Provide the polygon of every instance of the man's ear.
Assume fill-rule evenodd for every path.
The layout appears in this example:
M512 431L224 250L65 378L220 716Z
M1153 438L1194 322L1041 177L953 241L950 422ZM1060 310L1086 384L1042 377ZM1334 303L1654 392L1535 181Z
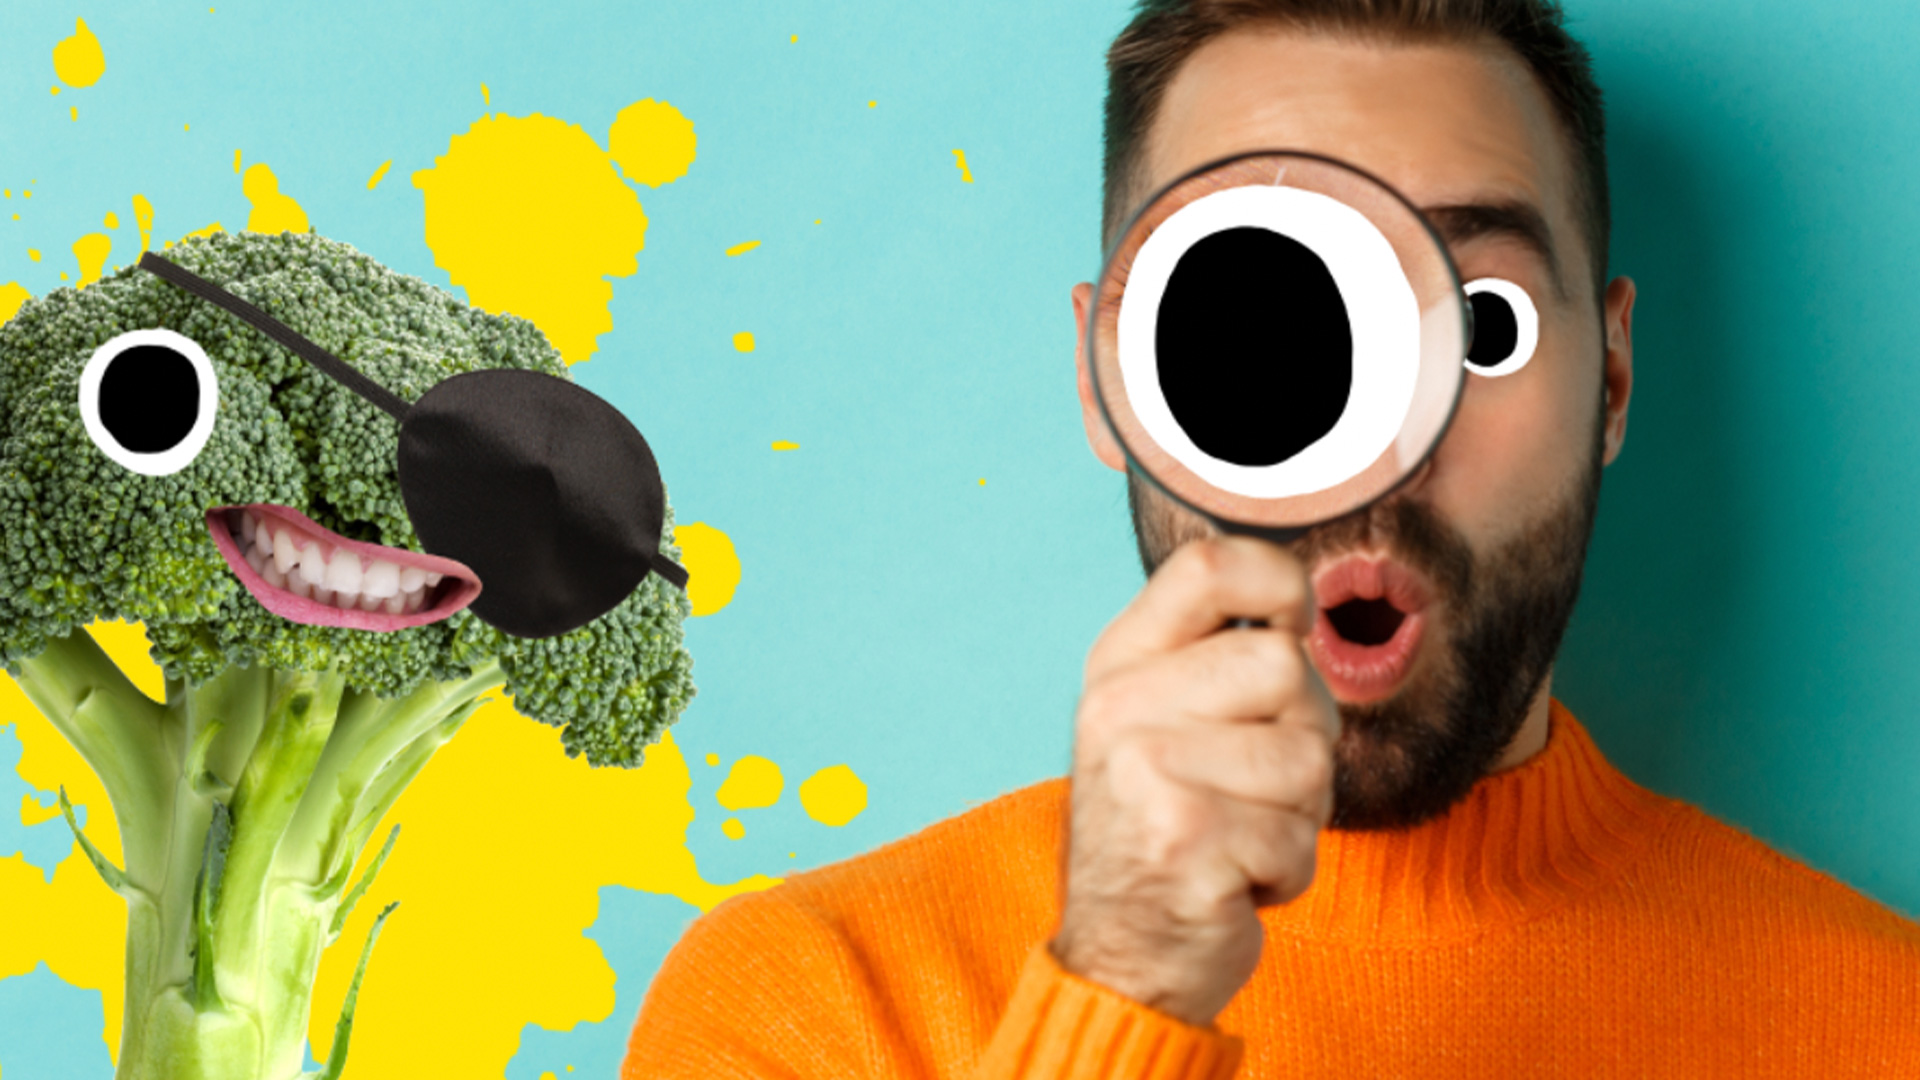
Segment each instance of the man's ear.
M1604 322L1606 332L1605 369L1604 376L1606 429L1603 462L1610 465L1619 454L1624 444L1633 378L1632 319L1636 288L1631 278L1621 275L1610 282L1605 299Z
M1076 324L1075 357L1079 397L1082 409L1083 424L1090 447L1100 461L1116 471L1125 471L1124 456L1102 416L1094 391L1086 349L1086 333L1093 286L1083 281L1072 288L1072 302Z

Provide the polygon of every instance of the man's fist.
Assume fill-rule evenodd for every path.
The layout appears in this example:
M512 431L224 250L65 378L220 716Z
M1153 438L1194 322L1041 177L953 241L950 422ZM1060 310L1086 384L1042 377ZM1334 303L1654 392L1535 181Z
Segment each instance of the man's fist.
M1050 947L1063 968L1193 1024L1208 1025L1254 972L1263 940L1257 906L1287 902L1306 889L1313 875L1317 837L1332 810L1333 745L1339 735L1338 709L1302 648L1316 615L1307 574L1299 561L1279 546L1241 536L1191 541L1176 551L1096 641L1089 655L1077 717L1062 919ZM1266 620L1260 628L1224 628L1235 617Z

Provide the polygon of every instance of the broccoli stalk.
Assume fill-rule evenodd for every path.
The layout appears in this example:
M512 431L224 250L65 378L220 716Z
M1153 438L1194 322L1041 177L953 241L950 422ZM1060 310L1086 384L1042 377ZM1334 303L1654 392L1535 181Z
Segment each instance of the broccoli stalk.
M123 836L127 867L113 867L75 831L104 878L129 904L125 1015L117 1077L186 1080L253 1080L302 1076L312 984L323 949L334 941L379 864L352 890L348 879L376 825L416 774L503 678L498 663L483 664L465 679L429 683L392 700L349 688L339 674L235 667L196 687L170 680L166 705L154 703L133 686L84 630L76 630L18 666L18 681L30 698L92 765L109 793ZM337 1076L346 1056L341 1038L322 1077ZM351 1023L351 1002L340 1021L343 1036Z

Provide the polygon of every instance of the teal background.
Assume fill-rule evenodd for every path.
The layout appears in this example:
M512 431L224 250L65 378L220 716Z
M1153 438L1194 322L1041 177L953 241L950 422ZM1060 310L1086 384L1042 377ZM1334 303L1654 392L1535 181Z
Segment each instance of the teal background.
M697 125L700 153L687 177L640 197L651 220L637 275L614 280L613 329L575 377L628 412L656 449L679 520L724 528L739 550L744 578L729 608L688 624L700 696L675 732L694 770L692 847L713 882L842 859L1064 768L1084 651L1140 584L1120 480L1086 451L1074 392L1069 287L1098 263L1100 54L1127 14L1118 0L893 4L787 0L510 5L214 2L11 5L0 45L0 187L0 277L42 294L76 269L67 246L117 211L114 266L139 250L128 198L144 192L156 207L155 241L247 215L231 152L268 163L322 233L445 287L422 237L422 195L408 180L486 109L564 117L601 140L618 109L646 96L670 101ZM1918 8L1898 0L1810 8L1784 0L1570 3L1610 101L1615 270L1638 279L1636 387L1626 454L1608 473L1583 597L1556 687L1616 763L1644 785L1694 803L1910 915L1920 910L1920 727L1909 718L1920 683L1920 571L1908 553L1920 518L1920 363L1912 291L1920 276L1920 215L1908 190L1920 170ZM530 1026L506 1076L530 1080L563 1058L585 1075L610 1075L648 978L693 910L673 899L608 887L594 932L621 978L614 1017L559 1033ZM0 1055L7 1079L107 1075L96 1000L44 971L0 982ZM869 810L837 831L811 823L791 796L757 816L743 841L723 839L705 754L769 756L791 780L844 761L869 783ZM60 823L18 825L17 740L0 728L0 850L48 867L68 849ZM100 85L51 97L51 49L79 15L101 37L109 67ZM747 238L764 247L738 260L720 252ZM960 183L954 148L964 148L976 182ZM759 339L751 355L730 347L742 328ZM388 157L393 169L373 193L365 180Z

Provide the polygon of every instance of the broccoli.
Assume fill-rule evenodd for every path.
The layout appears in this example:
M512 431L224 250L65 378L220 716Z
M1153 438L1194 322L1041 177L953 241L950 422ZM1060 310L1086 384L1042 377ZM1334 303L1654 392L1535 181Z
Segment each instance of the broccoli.
M682 626L691 609L683 591L652 575L608 613L562 636L520 639L465 611L387 632L290 621L255 600L210 535L214 508L269 504L292 509L345 539L420 553L396 479L394 420L222 308L130 266L82 289L65 288L28 302L0 331L0 662L103 780L124 839L124 867L112 866L80 833L63 793L60 800L82 850L129 905L125 1013L118 1078L287 1079L302 1075L312 983L320 959L394 844L391 832L361 881L349 880L380 819L490 689L504 683L521 713L560 728L566 754L631 768L694 696ZM313 235L217 234L176 244L168 258L274 316L408 403L458 372L515 367L566 378L564 362L532 323L475 309L421 280L391 272L352 247ZM119 335L144 328L172 331L200 345L219 381L213 429L189 465L162 476L138 473L95 444L78 404L89 356ZM144 622L167 685L164 705L147 698L113 665L85 628L99 618ZM350 991L322 1077L337 1077L345 1061L355 995ZM660 552L676 559L669 507ZM360 953L356 991L384 913Z

